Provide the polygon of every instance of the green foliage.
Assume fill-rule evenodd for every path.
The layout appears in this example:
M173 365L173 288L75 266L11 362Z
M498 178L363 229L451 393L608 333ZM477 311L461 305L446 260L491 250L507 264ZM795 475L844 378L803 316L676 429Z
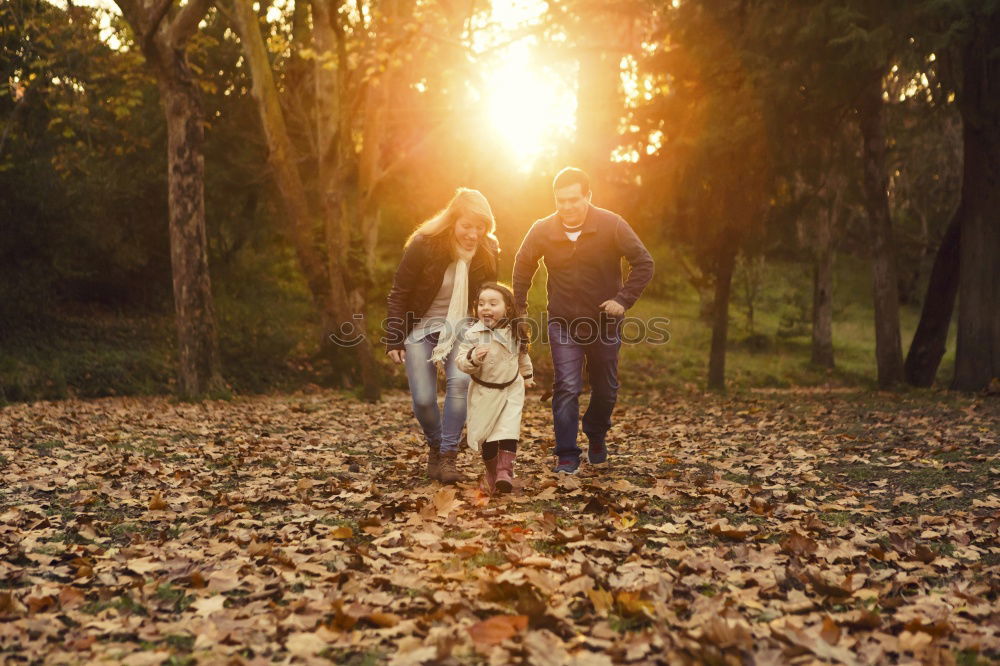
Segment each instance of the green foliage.
M138 71L135 53L114 51L100 38L99 9L73 6L67 12L45 2L15 0L0 7L0 78L14 93L0 98L0 118L4 118L4 142L0 154L0 235L7 241L0 248L0 260L14 276L0 287L0 308L7 319L22 311L38 312L55 299L146 304L161 301L169 281L157 280L169 266L162 215L155 214L165 200L163 166L147 159L151 150L163 154L163 132L158 128L155 89ZM109 29L121 36L117 21L112 20Z
M864 263L849 257L839 258L835 277L833 337L837 367L832 371L810 365L810 330L797 303L808 303L811 287L809 280L803 278L801 268L792 263L771 263L763 274L755 320L755 335L750 335L743 315L735 308L730 311L730 345L727 361L728 383L737 390L833 385L838 386L873 387L875 346L872 304L867 286L869 279ZM628 314L638 317L668 317L670 338L666 345L623 345L620 364L621 383L624 390L641 392L669 387L704 388L711 331L700 318L698 293L689 285L685 285L667 299L643 298ZM914 306L904 306L901 311L901 324L904 340L915 330L919 312ZM954 361L954 334L952 330L939 378L949 377ZM532 354L545 367L548 350L539 345ZM787 320L792 309L797 312L793 331Z
M170 313L136 316L93 306L73 312L65 311L30 321L5 334L0 345L0 398L10 401L117 395L141 395L170 393L174 382L174 324ZM241 289L217 288L217 310L224 375L233 389L240 393L287 389L320 379L324 366L316 357L318 346L311 308L299 281L290 276L286 284L248 276Z
M872 367L870 290L853 103L864 74L885 78L890 185L906 332L922 295L936 244L955 204L961 174L960 127L951 94L961 89L955 75L960 48L997 4L957 0L744 3L716 0L630 3L642 42L621 42L652 94L613 109L623 120L619 143L640 153L641 160L608 167L623 192L595 191L595 204L616 201L653 251L659 270L635 312L670 315L673 340L664 348L628 348L622 364L627 386L670 381L700 385L709 344L704 320L721 248L743 250L732 291L730 368L738 386L869 382ZM175 350L166 212L165 133L158 93L130 33L119 18L88 6L62 8L41 0L0 2L0 359L0 401L167 392L172 387ZM357 76L343 82L353 96L377 80L392 86L380 167L418 145L417 158L385 183L379 194L381 222L371 274L356 243L344 253L370 299L369 334L376 338L403 241L414 227L440 207L458 184L481 188L494 206L502 249L499 277L508 278L517 246L532 221L551 211L549 176L572 152L556 144L531 173L500 162L503 140L483 129L485 83L469 76L470 65L457 55L466 26L482 23L440 2L417 3L412 17L370 33L357 30L356 15L345 16L345 54L321 53L302 43L303 4L285 6L280 20L261 21L283 96L311 203L320 200L314 76L348 64ZM287 236L240 47L224 15L212 9L188 48L206 119L206 219L224 376L236 392L264 391L312 382L339 384L343 369L320 357L315 309ZM807 366L816 221L828 214L835 216L833 244L839 267L834 294L837 369L832 375ZM576 3L554 3L538 29L578 42L593 28L572 12ZM375 345L387 386L406 388L402 370L387 363ZM566 54L550 44L545 52L562 72L575 67ZM543 269L530 299L536 312L544 302ZM362 115L351 116L356 149L363 144ZM662 148L648 153L651 131L662 131ZM323 245L322 220L316 217L315 242Z

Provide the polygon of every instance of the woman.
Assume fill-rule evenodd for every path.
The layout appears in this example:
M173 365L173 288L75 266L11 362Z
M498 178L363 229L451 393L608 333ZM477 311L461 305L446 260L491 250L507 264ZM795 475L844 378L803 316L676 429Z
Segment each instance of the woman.
M387 350L392 361L405 364L415 415L423 431L428 447L427 473L430 478L449 484L464 480L456 468L457 449L466 417L466 400L470 376L458 369L455 360L460 340L481 283L496 281L499 245L495 236L495 222L488 200L477 190L459 188L447 207L420 225L408 239L388 297ZM437 366L443 366L447 380L443 415L437 403Z

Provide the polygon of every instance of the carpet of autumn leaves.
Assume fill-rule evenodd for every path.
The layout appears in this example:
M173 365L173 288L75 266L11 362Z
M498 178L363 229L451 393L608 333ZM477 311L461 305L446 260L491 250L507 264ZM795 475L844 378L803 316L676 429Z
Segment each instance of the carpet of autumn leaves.
M549 406L532 395L526 412L515 495L488 501L474 489L480 462L466 450L460 461L471 482L451 488L422 479L423 452L406 394L396 393L378 405L360 403L335 392L314 392L182 405L161 397L9 405L0 413L0 657L11 663L201 664L206 663L492 664L749 663L987 663L1000 657L1000 408L995 399L792 391L727 398L694 394L622 396L611 435L612 462L569 478L549 473L551 437Z

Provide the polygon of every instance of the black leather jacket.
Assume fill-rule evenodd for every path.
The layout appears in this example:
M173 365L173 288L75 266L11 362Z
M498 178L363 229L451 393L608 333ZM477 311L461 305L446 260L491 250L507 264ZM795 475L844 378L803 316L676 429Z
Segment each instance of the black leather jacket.
M387 319L385 325L387 351L403 349L406 337L430 306L442 284L445 272L452 261L449 240L446 234L441 238L417 235L406 247L395 274L392 288L388 295ZM469 311L473 309L480 284L497 280L497 260L499 248L496 242L490 238L488 251L482 245L477 249L469 268Z

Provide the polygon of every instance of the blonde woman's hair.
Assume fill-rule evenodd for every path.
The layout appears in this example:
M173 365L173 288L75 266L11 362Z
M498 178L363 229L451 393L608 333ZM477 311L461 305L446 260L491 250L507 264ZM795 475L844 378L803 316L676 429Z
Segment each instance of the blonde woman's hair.
M417 235L441 238L452 232L458 219L462 217L468 217L486 224L486 232L479 242L481 247L490 250L489 241L497 242L495 234L496 224L491 208L485 196L478 190L460 187L445 208L435 214L416 228L404 244L408 246ZM488 256L492 257L492 252L488 252Z

